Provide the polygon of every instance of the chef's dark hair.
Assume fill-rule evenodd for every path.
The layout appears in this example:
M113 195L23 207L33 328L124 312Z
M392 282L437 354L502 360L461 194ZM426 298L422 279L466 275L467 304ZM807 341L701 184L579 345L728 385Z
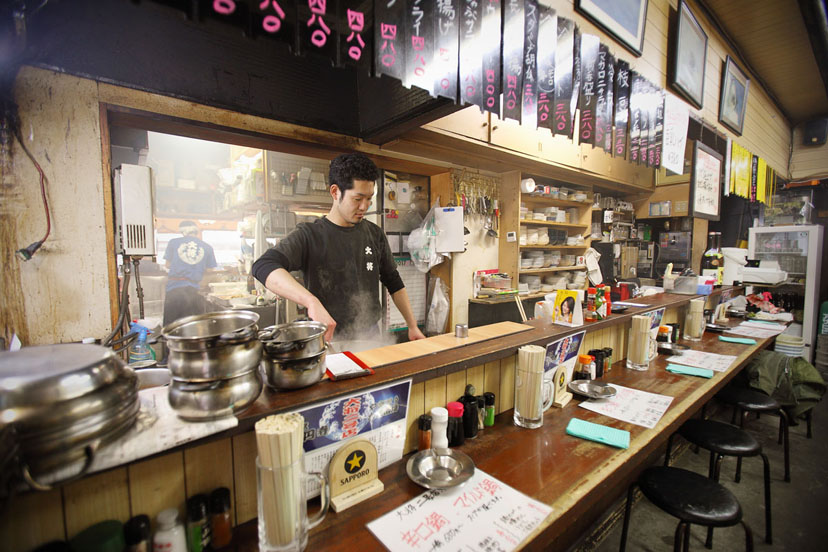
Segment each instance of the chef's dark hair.
M329 185L337 185L342 192L343 196L346 191L353 188L354 179L359 180L375 181L379 176L379 170L372 160L363 154L359 153L341 154L331 161L329 173Z

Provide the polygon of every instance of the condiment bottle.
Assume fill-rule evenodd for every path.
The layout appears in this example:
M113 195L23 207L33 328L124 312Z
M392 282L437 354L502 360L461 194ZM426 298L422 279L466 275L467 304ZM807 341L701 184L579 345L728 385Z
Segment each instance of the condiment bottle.
M105 520L88 527L77 534L69 541L69 548L74 552L119 552L124 550L125 546L125 538L122 521L114 520Z
M670 337L672 329L668 326L663 326L659 326L656 341L662 343L670 343Z
M495 417L495 394L491 392L485 392L483 396L485 405L484 426L490 427L494 425Z
M609 316L611 313L611 287L608 285L604 285L604 301L606 305L606 316Z
M447 434L447 430L448 412L446 408L440 407L434 407L430 410L432 421L432 448L448 448L449 444Z
M592 357L595 365L595 375L593 379L598 379L602 377L604 372L604 353L603 349L594 349L590 350L586 353Z
M472 384L468 384L465 389L465 395L458 400L464 405L463 414L463 425L464 439L471 439L476 438L479 430L479 423L477 399L474 394L476 390Z
M187 552L185 530L178 518L178 510L174 508L170 508L160 512L157 517L157 530L153 538L153 552Z
M129 519L124 525L124 535L126 547L126 552L149 552L150 524L150 518L146 515L138 515Z
M447 403L448 417L447 434L449 447L454 447L462 445L465 441L465 437L463 425L463 416L464 408L462 403L456 401Z
M188 547L190 552L201 552L209 547L211 540L211 526L208 514L208 500L206 495L202 494L198 494L189 498L187 502L187 533Z
M230 517L230 492L228 488L221 487L216 489L211 493L210 498L211 528L211 543L213 548L221 548L229 545L232 539L232 527Z
M478 419L478 431L485 429L485 401L483 396L476 396L477 401Z
M590 363L592 363L592 357L589 355L579 355L578 359L579 361L578 369L573 375L573 379L578 380L590 380Z
M587 300L586 307L584 315L584 320L596 320L595 308L595 304L596 288L590 287L587 292Z
M603 294L604 294L603 287L598 287L595 291L595 302L594 300L595 308L595 319L600 320L604 319L606 316L605 303L604 305Z
M604 356L604 373L611 371L612 367L612 359L613 349L609 347L603 348Z
M432 448L432 418L429 414L424 414L419 417L418 423L419 435L419 441L418 450L426 450Z

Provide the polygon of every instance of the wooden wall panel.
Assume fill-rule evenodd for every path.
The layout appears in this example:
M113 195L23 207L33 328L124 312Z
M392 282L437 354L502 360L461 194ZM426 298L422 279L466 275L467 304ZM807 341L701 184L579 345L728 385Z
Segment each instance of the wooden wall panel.
M499 413L514 408L515 370L515 366L517 355L514 355L501 360L501 371L500 392L497 404L497 413Z
M126 468L121 468L87 477L73 483L68 484L63 488L64 498L64 516L66 527L66 536L71 540L77 533L90 526L101 521L113 519L125 522L130 518L130 507Z
M501 399L499 395L501 382L501 361L494 361L485 364L484 369L484 384L482 390L478 390L478 394L481 395L486 392L491 392L495 394L495 412L498 412L498 408Z
M417 449L418 445L418 419L421 414L428 412L425 407L425 400L424 393L425 383L421 383L413 384L410 391L406 424L407 430L405 448L404 446L404 454Z
M258 517L257 506L257 490L256 467L257 448L254 430L232 438L233 460L233 476L235 492L235 521L237 525Z
M446 376L441 376L424 382L424 409L427 413L429 411L434 407L445 407L447 401L446 398L446 390L447 380Z
M7 508L0 517L0 540L3 544L1 548L10 552L28 552L37 546L55 540L64 540L66 536L64 521L62 492L59 488L48 492L34 492L22 495L16 496L12 507Z
M466 383L466 371L461 370L453 373L446 376L447 385L446 394L447 401L455 401L464 394Z
M234 480L232 447L230 438L227 438L184 450L186 492L188 497L200 493L208 494L218 487L226 487L230 489L231 497L234 497ZM231 519L235 519L235 500L231 504Z
M149 516L154 527L157 514L162 510L173 507L179 509L183 516L186 499L185 492L184 459L183 452L178 452L136 463L128 466L129 494L131 516L145 514Z
M474 386L476 395L484 388L484 365L480 365L478 366L467 369L466 374L466 383ZM455 397L450 400L456 400L456 397Z

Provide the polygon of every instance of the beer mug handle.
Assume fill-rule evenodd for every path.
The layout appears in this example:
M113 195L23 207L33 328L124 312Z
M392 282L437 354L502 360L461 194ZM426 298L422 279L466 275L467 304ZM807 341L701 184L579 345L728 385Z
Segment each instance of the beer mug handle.
M552 405L553 401L555 397L555 384L554 379L550 380L543 377L542 390L542 396L548 397L542 406L542 413L549 409Z
M308 518L308 524L307 529L311 530L324 520L329 507L330 497L330 491L327 483L327 479L324 474L316 472L310 472L306 475L310 477L315 477L320 480L321 488L320 492L321 506L319 512L312 518Z

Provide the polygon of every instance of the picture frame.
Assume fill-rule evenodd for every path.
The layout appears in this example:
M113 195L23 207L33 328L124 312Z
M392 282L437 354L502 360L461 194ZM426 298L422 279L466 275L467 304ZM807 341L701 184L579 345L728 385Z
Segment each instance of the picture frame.
M742 136L750 80L745 73L730 56L727 56L724 68L720 93L720 102L718 120L738 136Z
M713 221L719 221L722 195L722 174L723 156L700 141L696 141L694 146L692 172L690 184L690 205L688 216L701 218Z
M610 35L622 45L639 58L643 52L648 0L575 0L575 7L577 11Z
M669 76L669 84L673 90L698 109L703 107L706 59L708 38L686 1L680 0L677 10L677 15Z

